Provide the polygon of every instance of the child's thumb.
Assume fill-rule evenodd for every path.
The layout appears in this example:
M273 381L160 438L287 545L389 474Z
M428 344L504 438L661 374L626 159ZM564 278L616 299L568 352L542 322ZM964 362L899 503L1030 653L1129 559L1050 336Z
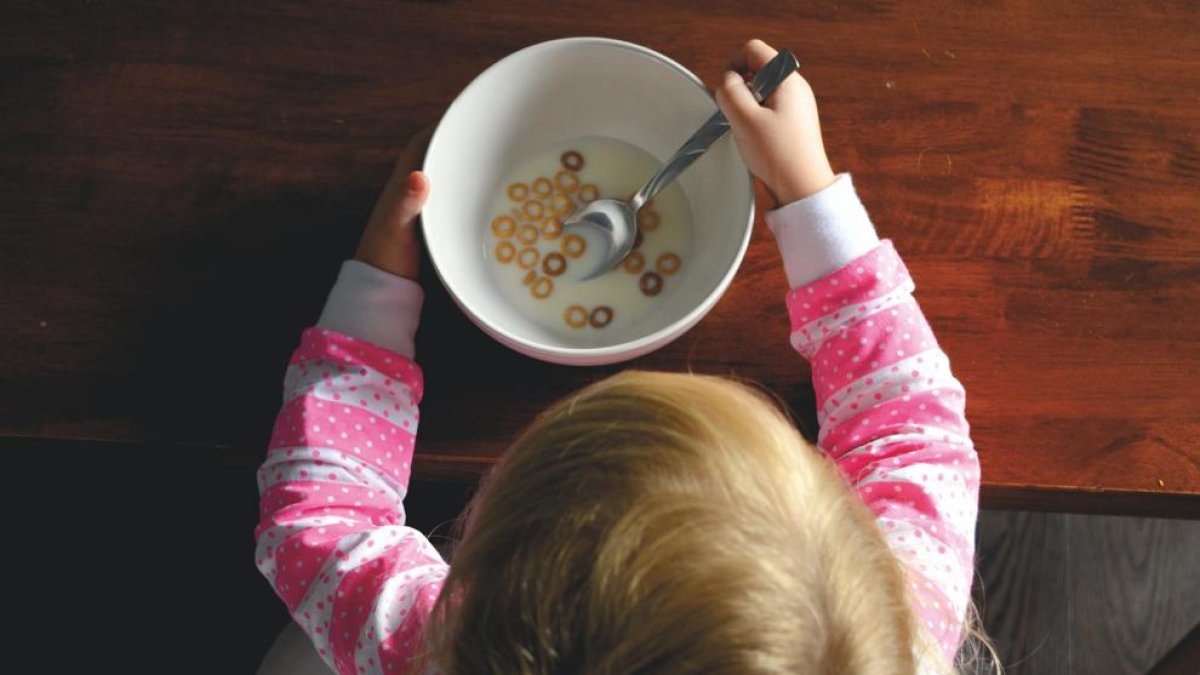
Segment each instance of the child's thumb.
M421 171L413 171L408 174L403 184L400 197L397 201L396 208L390 219L394 225L405 226L411 225L419 214L428 198L430 191L430 182L427 176Z
M740 127L751 123L755 117L761 113L761 107L741 76L733 71L725 71L715 93L716 101L718 106L734 127Z

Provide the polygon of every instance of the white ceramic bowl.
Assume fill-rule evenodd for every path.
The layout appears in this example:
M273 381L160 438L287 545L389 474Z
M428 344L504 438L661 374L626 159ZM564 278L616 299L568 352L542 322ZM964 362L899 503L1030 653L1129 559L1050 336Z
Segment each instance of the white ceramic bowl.
M533 45L502 59L477 77L455 100L441 120L431 140L423 166L432 183L432 194L423 211L425 240L440 279L466 314L489 335L518 352L546 361L574 365L598 365L631 359L662 347L695 325L721 297L741 262L751 235L754 203L753 183L729 136L719 141L678 179L692 213L692 245L673 291L663 296L662 306L648 318L606 335L603 344L572 344L570 336L552 333L517 312L495 288L482 258L489 208L507 173L521 160L560 143L580 137L603 136L624 140L664 161L716 108L702 81L678 63L645 47L610 39L583 37L556 40Z

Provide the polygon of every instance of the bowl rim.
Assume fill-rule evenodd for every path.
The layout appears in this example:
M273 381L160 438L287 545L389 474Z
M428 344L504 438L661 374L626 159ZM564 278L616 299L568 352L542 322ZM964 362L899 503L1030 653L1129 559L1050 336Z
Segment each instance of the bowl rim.
M749 188L750 202L742 240L727 272L696 306L666 326L646 335L615 344L598 347L566 347L551 345L517 336L482 317L465 298L460 297L443 275L427 236L422 237L435 273L448 294L473 323L496 341L519 353L553 363L568 365L604 365L632 359L663 347L681 336L697 324L723 296L743 262L752 236L756 208L753 175L746 168L746 178ZM710 99L714 98L697 75L676 61L648 47L619 39L596 36L577 36L549 40L526 46L499 59L477 75L455 98L440 118L429 142L422 164L422 171L444 134L443 123L446 118L480 82L489 73L507 61L527 52L541 51L565 44L591 44L630 50L663 63L693 83Z

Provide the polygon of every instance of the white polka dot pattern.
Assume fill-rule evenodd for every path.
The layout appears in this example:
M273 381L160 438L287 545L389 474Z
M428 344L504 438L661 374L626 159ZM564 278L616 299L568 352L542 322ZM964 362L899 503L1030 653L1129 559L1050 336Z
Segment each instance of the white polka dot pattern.
M391 499L400 510L407 491L407 485L373 465L368 461L351 458L347 453L334 449L314 447L282 447L271 450L266 461L260 466L258 479L260 492L265 492L282 483L301 481L320 483L332 483L332 487L318 488L328 490L355 484L364 485ZM312 454L315 450L321 458L320 464L315 464Z
M825 403L818 412L820 424L847 419L864 411L881 407L885 400L907 402L906 397L933 390L938 395L957 396L961 394L961 389L956 383L949 380L949 360L940 350L927 350L886 367L874 371L834 391L825 398Z
M334 465L330 460L325 462L325 469L313 472L311 462L303 459L291 459L278 452L272 452L258 471L258 489L262 492L280 483L308 480L314 480L317 475L331 482L353 483L358 480L377 481L376 488L382 491L391 491L397 489L371 473L356 477L352 469ZM341 456L341 452L329 451L328 457L332 458L334 453ZM400 499L404 498L401 492Z
M292 400L302 395L326 403L324 407L332 416L338 413L349 414L351 406L385 418L406 428L416 428L417 417L414 394L408 387L366 367L350 368L333 361L316 361L290 365L286 377L285 400Z
M256 564L260 572L270 581L274 581L276 570L274 556L274 550L285 543L294 533L312 528L332 528L338 526L349 528L357 524L357 520L327 516L318 517L300 518L291 521L284 525L275 525L256 533Z
M422 534L405 526L403 504L411 469L423 382L420 370L408 359L357 339L325 329L306 330L285 376L285 402L275 422L267 458L258 469L261 521L256 530L256 563L329 667L342 674L407 672L417 639L438 596L447 566Z
M811 302L801 301L805 309L817 308L827 313L792 331L791 339L792 346L803 355L809 356L817 351L826 339L837 334L843 329L881 310L889 309L901 303L910 301L913 286L910 281L887 293L875 298L841 307L832 307L826 302L820 302L815 298L810 298Z
M833 273L789 292L787 302L791 317L793 346L811 360L821 426L818 444L833 460L877 518L885 537L910 576L912 605L920 624L941 649L940 659L951 662L961 640L963 619L973 575L974 533L978 507L979 467L964 414L965 396L918 305L912 297L913 281L889 241L884 241L877 248Z
M428 608L436 597L436 591L447 575L447 567L441 563L410 568L401 574L389 578L384 584L371 611L374 620L363 626L358 638L360 646L355 653L355 663L360 673L383 673L383 662L374 660L385 637L396 635L413 610L424 600ZM406 641L399 645L403 651L410 652L418 646L413 637L405 636Z

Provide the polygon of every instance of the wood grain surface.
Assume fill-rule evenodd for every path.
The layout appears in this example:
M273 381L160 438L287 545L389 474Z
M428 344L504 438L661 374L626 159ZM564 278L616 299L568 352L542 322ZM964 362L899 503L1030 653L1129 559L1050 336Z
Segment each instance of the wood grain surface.
M1083 673L1090 675L1142 675L1163 658L1163 673L1196 674L1200 669L1200 660L1188 657L1186 641L1169 659L1164 657L1200 623L1200 581L1194 571L1200 563L1200 521L992 511L981 514L977 532L978 576L973 590L988 633L993 639L1008 675Z
M1071 669L1072 617L1070 610L1072 561L1069 532L1072 515L1000 511L980 513L976 536L977 575L972 591L988 635L996 648L1007 675L1045 675L1085 672Z
M261 455L279 399L282 370L303 326L313 323L341 260L348 256L399 147L488 65L523 46L568 35L599 35L631 40L663 52L712 82L728 52L752 35L794 49L817 93L830 155L837 169L851 172L880 232L895 241L917 280L918 296L968 393L968 413L983 462L984 498L989 505L1190 515L1200 514L1199 324L1194 319L1200 295L1200 96L1200 7L1184 2L973 1L713 2L312 2L209 3L182 0L168 3L10 2L0 8L0 223L0 434L12 437L193 444ZM557 397L626 366L583 369L545 365L511 353L470 326L431 276L418 349L428 382L418 449L429 457L418 469L435 476L476 476L536 412ZM762 382L808 418L814 405L807 366L787 347L783 276L772 240L760 221L744 264L728 294L695 330L630 367L736 374Z

